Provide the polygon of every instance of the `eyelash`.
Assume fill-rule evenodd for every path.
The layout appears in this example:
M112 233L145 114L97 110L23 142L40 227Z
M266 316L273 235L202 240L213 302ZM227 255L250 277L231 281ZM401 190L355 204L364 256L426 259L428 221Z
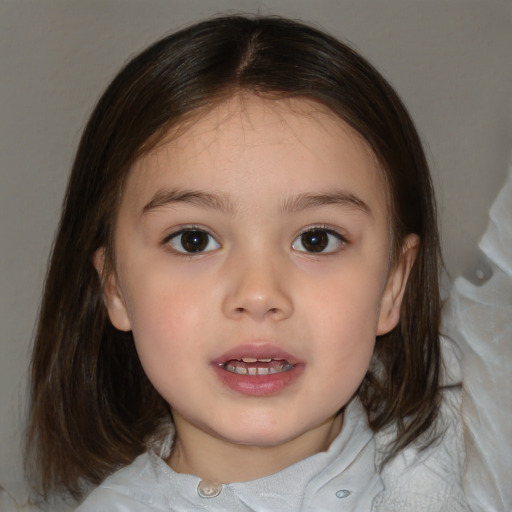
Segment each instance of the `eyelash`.
M296 236L291 245L293 250L307 254L316 255L329 255L337 252L349 243L346 237L334 230L325 226L314 226L302 231ZM191 256L204 254L220 248L220 244L214 236L202 227L196 226L188 226L170 234L163 239L162 244L167 246L174 252L180 255ZM186 250L182 243L186 242L183 238L185 234L196 235L187 242L196 244L193 250ZM318 234L316 242L314 239L310 240L312 246L309 251L304 245L305 241L304 237L315 233ZM336 240L337 246L327 251L325 249L329 247L333 243L332 238ZM171 242L178 240L184 250L181 250ZM199 240L197 235L204 236L205 234L208 240ZM315 244L318 244L319 250L315 250ZM299 243L304 249L298 248ZM325 248L321 245L325 243Z

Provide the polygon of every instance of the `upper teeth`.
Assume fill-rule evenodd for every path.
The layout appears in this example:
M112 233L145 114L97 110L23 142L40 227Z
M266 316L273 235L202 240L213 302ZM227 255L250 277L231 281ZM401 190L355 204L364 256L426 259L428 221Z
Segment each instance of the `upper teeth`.
M263 358L259 359L248 357L243 357L241 360L245 363L249 363L260 362L267 363L272 361L272 358Z

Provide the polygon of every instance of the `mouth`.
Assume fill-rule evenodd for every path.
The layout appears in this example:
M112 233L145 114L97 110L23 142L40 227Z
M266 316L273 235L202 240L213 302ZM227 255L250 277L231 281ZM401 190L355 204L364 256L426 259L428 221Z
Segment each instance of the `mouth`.
M233 391L250 396L265 396L279 393L296 381L303 372L305 364L290 354L270 343L249 343L237 347L225 353L212 362L212 368L222 384Z
M229 372L240 375L263 376L277 374L289 371L293 369L294 365L290 363L285 359L263 358L243 357L239 359L232 359L220 365L223 369Z

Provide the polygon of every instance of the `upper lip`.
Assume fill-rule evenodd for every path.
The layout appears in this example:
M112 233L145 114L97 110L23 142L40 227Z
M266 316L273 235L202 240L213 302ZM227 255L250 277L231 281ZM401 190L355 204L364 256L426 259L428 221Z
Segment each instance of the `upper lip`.
M212 363L218 365L222 365L231 360L240 360L245 357L247 358L262 359L286 360L289 364L294 365L301 362L296 357L271 343L263 342L257 343L248 343L237 346L229 350L213 360Z

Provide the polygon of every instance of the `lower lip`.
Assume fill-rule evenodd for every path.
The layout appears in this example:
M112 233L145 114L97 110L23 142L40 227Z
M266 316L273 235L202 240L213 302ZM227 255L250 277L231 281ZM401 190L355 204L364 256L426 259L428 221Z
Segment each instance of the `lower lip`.
M215 364L212 366L217 376L224 385L236 392L250 396L264 396L277 394L285 388L293 383L300 375L304 368L304 364L297 364L290 370L284 372L266 375L242 375L227 371L221 365Z

